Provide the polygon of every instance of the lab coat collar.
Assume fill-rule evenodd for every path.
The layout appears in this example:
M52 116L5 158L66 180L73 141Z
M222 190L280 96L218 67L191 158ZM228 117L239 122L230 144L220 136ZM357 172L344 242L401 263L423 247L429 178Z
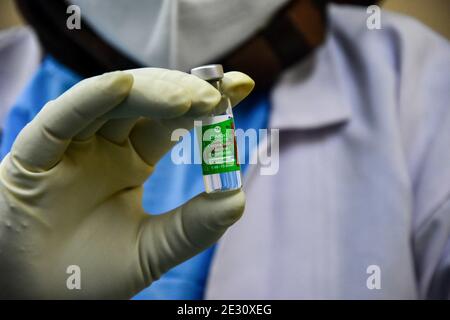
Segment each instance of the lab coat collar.
M344 96L344 92L335 59L337 59L332 36L328 36L326 41L323 46L319 48L306 60L288 70L283 74L272 92L271 98L272 106L271 117L269 121L270 128L292 130L292 129L305 130L318 129L345 123L350 120L351 114L350 104Z

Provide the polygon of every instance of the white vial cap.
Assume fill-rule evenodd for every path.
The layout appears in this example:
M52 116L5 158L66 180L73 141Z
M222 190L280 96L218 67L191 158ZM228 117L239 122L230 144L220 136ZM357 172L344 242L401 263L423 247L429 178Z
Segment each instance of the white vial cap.
M215 81L220 80L224 77L224 73L223 66L219 64L214 64L212 65L207 65L195 68L191 70L191 74L196 76L206 81Z

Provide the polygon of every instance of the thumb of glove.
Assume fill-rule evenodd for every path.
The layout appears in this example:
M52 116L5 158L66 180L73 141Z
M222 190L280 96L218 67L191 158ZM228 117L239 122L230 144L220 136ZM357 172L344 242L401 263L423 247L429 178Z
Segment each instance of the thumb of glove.
M140 241L140 261L145 282L150 283L156 280L165 272L176 265L186 260L212 245L224 234L226 230L240 218L245 208L245 194L241 191L211 194L201 194L179 208L160 216L150 216L142 226Z

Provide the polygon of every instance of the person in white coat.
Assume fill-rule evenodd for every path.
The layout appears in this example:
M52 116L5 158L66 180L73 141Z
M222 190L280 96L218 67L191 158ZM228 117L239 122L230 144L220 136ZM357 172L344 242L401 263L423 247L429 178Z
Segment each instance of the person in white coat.
M450 154L447 149L450 142L450 51L449 42L409 18L382 11L382 29L368 30L366 8L330 5L327 12L319 10L316 21L326 17L327 24L308 25L314 32L297 35L296 28L305 32L304 15L312 1L171 1L107 4L77 0L71 3L78 4L101 44L88 47L82 35L74 36L75 41L58 38L80 55L61 53L60 47L47 45L57 59L48 57L11 113L6 128L1 171L3 205L0 209L0 283L5 290L1 294L14 297L130 297L140 291L138 298L283 299L377 299L450 298ZM154 66L184 70L217 59L252 76L260 90L235 109L238 127L279 129L279 169L272 175L261 175L261 164L246 166L244 188L247 197L244 217L220 239L218 245L170 271L157 282L162 273L214 243L243 213L243 192L211 198L202 194L165 216L146 216L144 211L161 212L176 207L204 190L197 166L175 166L168 156L170 131L163 130L167 118L184 118L210 110L218 98L217 93L186 74L158 69L139 69L86 79L41 110L42 104L55 98L90 72L127 65ZM245 74L231 72L226 76L225 89L235 105L245 98L254 86ZM80 266L86 286L80 291L67 291L65 279L68 264ZM129 111L131 120L112 120L107 117L116 108ZM46 26L36 26L44 44L50 40L43 35ZM41 23L57 23L58 19L40 19ZM189 97L190 110L184 108L183 99ZM153 118L136 122L135 115ZM276 15L288 3L288 10Z

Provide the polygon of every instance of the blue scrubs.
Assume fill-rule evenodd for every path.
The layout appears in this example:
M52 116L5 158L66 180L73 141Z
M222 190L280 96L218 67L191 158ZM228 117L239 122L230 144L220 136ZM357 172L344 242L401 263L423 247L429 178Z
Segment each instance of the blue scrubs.
M31 121L44 105L49 101L56 98L82 79L82 78L48 55L43 61L41 66L11 111L4 125L4 134L1 146L1 154L2 158L8 153L17 135L26 124ZM169 152L158 164L155 171L151 177L145 184L143 202L144 209L155 214L162 213L177 207L204 191L203 182L200 165L176 165L172 163ZM161 279L155 282L148 288L137 295L134 299L202 299L211 259L214 252L214 246L166 273ZM264 95L260 94L253 96L245 101L235 110L236 126L244 130L251 128L257 129L266 128L270 109L268 98ZM245 157L247 164L250 150L241 150L240 155ZM242 168L245 173L246 167L245 163Z

